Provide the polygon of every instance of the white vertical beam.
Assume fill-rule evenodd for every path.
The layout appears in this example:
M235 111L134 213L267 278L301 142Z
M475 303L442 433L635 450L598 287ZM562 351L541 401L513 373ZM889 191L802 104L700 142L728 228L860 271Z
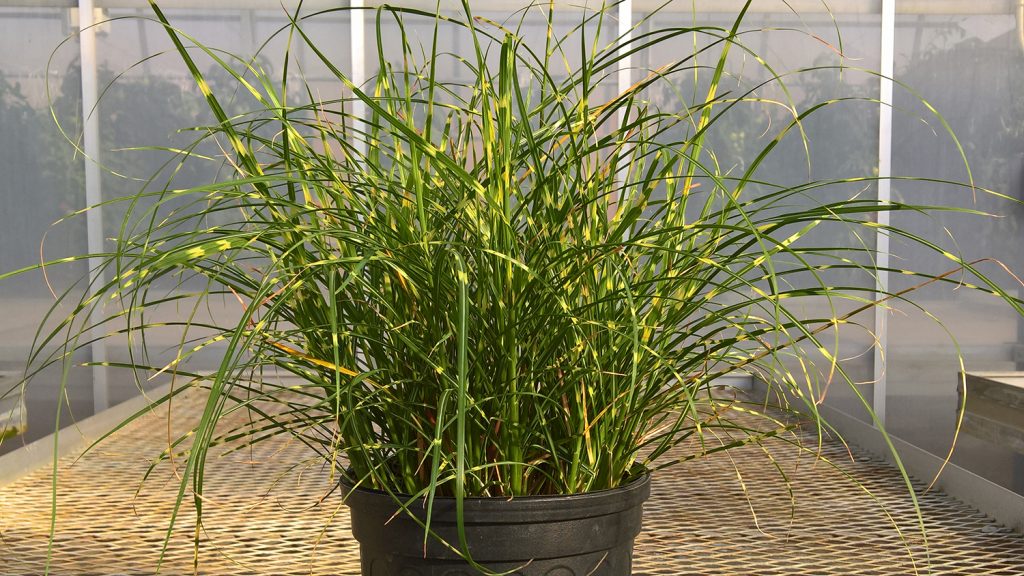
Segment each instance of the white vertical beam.
M880 104L878 159L878 204L890 203L891 193L892 120L895 24L895 0L883 0L882 5ZM884 425L886 421L887 374L885 369L888 335L888 311L883 307L875 307L875 330L878 340L874 350L874 368L873 409L879 421ZM888 268L890 264L889 232L879 227L876 239L876 263L879 268ZM877 272L876 297L880 297L889 290L889 273L883 270ZM890 212L881 210L878 214L878 223L882 226L890 225Z
M94 0L78 0L83 129L83 141L85 177L85 201L87 206L96 206L102 201L101 186L99 129L97 112L98 90L94 8ZM95 208L86 211L87 247L89 254L100 254L104 249L102 214L101 209ZM105 366L94 365L92 369L94 410L98 412L109 407L109 392L108 371ZM102 329L93 329L89 336L96 341L91 346L91 362L96 363L107 362L107 352ZM89 295L94 295L96 291L105 281L101 270L102 258L94 257L88 259L89 275ZM93 323L97 315L90 315L89 322Z
M632 56L628 54L631 48L633 9L633 0L620 0L617 8L618 30L618 43L617 54L621 58L618 64L617 85L617 94L621 94L627 91L632 85ZM628 165L620 168L616 175L616 184L621 187L625 182L628 176ZM626 109L620 106L617 112L618 127L622 126L626 120ZM628 157L629 152L628 148L623 148L622 158ZM626 194L627 190L623 187L620 192L620 197Z
M355 85L361 88L366 80L365 59L365 19L364 0L350 0L350 45L351 73L350 78ZM351 109L353 118L352 125L353 130L357 132L365 130L365 124L366 108L365 103L357 99L353 99ZM352 144L358 152L364 155L367 151L367 144L364 137L354 134Z
M633 6L632 0L621 0L618 6L618 33L619 39L618 54L621 58L618 68L617 87L620 94L629 89L632 84L632 56L626 53L631 49ZM620 108L618 112L620 124L624 119L625 110Z
M365 61L365 5L364 0L349 0L350 30L350 79L354 85L362 89L366 80ZM351 144L357 153L363 157L358 160L361 164L368 151L368 143L365 136L357 133L366 131L366 105L353 94L351 109L352 119L351 126L354 133L351 139ZM361 349L357 344L355 349L356 363L364 362L365 358L361 353Z

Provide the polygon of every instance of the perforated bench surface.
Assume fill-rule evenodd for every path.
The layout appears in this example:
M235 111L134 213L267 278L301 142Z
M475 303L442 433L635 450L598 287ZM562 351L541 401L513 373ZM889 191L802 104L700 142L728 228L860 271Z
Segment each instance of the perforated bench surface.
M918 527L916 514L900 474L878 458L851 457L840 443L825 443L822 453L835 467L777 439L682 464L656 474L643 530L636 543L634 575L890 575L915 573L1018 576L1024 574L1024 538L939 492L924 494L920 501L927 532L927 548ZM192 573L196 562L201 574L358 574L358 546L349 533L348 514L330 488L328 476L304 446L284 439L266 442L253 449L210 457L201 547L194 557L195 515L187 499L163 559L161 574ZM169 432L196 418L200 404L186 399L177 403L170 421L165 411L140 419L72 465L74 456L60 460L56 528L49 571L54 574L152 574L157 569L177 483L170 466L158 466L145 484L139 484L152 458L167 446ZM38 470L0 489L0 575L41 574L46 568L51 509L50 471ZM305 457L308 465L289 469ZM792 495L779 470L787 475ZM780 469L765 457L766 449Z

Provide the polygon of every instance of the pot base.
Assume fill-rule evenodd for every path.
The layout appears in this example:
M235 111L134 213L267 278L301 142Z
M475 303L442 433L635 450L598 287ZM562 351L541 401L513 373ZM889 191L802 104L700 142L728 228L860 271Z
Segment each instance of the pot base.
M486 567L494 572L507 573L511 576L629 576L632 569L632 539L630 542L613 550L553 559L536 559L522 562L502 563L487 562ZM361 546L361 576L476 576L480 573L462 560L450 561L425 558L412 558L368 550Z

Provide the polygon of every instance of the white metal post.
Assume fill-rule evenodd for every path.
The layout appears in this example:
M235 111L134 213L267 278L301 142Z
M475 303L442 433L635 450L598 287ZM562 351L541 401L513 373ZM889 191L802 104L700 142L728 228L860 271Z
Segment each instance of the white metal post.
M618 64L617 85L617 94L621 94L627 91L632 85L632 56L628 54L631 48L633 12L633 0L621 0L617 7L618 31L618 55L621 59ZM621 187L620 194L620 201L628 192L625 183L628 176L628 165L620 168L616 174L616 184ZM617 112L618 127L622 126L626 119L626 109L620 106ZM624 146L622 156L626 157L630 150Z
M632 86L632 56L626 54L631 48L630 41L632 36L633 4L632 0L621 0L618 6L618 34L619 38L618 53L621 59L618 68L618 94L623 93ZM624 119L625 110L621 107L618 112L620 125Z
M895 21L896 0L883 0L882 5L880 104L878 160L878 204L890 203L891 191L892 118L894 61ZM879 421L884 425L886 421L887 376L885 368L888 334L888 310L884 307L875 307L874 329L878 339L874 351L874 366L873 409ZM878 216L879 227L876 239L876 263L879 268L888 268L890 264L889 232L882 228L890 223L889 211L879 211ZM889 289L889 274L884 270L878 270L876 284L876 297L882 297Z
M83 129L83 149L86 156L84 161L85 177L85 200L87 206L96 206L102 201L101 186L99 128L96 106L98 99L98 88L94 4L93 0L78 0ZM107 352L102 329L94 328L89 334L94 341L91 346L93 400L94 410L98 412L109 407L109 391L108 370L106 366L95 364L107 362ZM104 249L102 214L101 209L95 208L86 211L87 247L90 254L100 254ZM91 297L105 281L100 266L103 260L98 257L88 259L89 275L89 293ZM89 320L92 324L98 315L90 315Z
M350 78L355 85L361 88L366 79L365 62L365 19L364 0L350 0L350 40L351 74ZM365 122L366 108L365 103L353 97L351 109L353 120L351 125L354 132L365 131ZM367 150L367 144L364 137L358 134L353 134L352 144L360 154L365 154Z

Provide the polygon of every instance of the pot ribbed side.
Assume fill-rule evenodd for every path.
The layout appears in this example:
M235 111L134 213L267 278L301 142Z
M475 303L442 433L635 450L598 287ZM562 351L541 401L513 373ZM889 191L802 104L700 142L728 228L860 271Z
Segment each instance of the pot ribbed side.
M650 477L646 475L618 488L576 495L505 498L473 498L465 500L464 517L469 551L476 562L495 572L510 572L517 576L630 576L633 542L641 527L642 507L650 492ZM437 538L429 538L424 551L423 526L411 517L424 521L427 513L420 500L411 504L409 512L396 514L399 508L394 498L383 492L352 488L343 483L342 489L351 512L353 534L360 544L362 576L472 576L480 573ZM442 540L459 548L454 498L436 498L430 530Z

